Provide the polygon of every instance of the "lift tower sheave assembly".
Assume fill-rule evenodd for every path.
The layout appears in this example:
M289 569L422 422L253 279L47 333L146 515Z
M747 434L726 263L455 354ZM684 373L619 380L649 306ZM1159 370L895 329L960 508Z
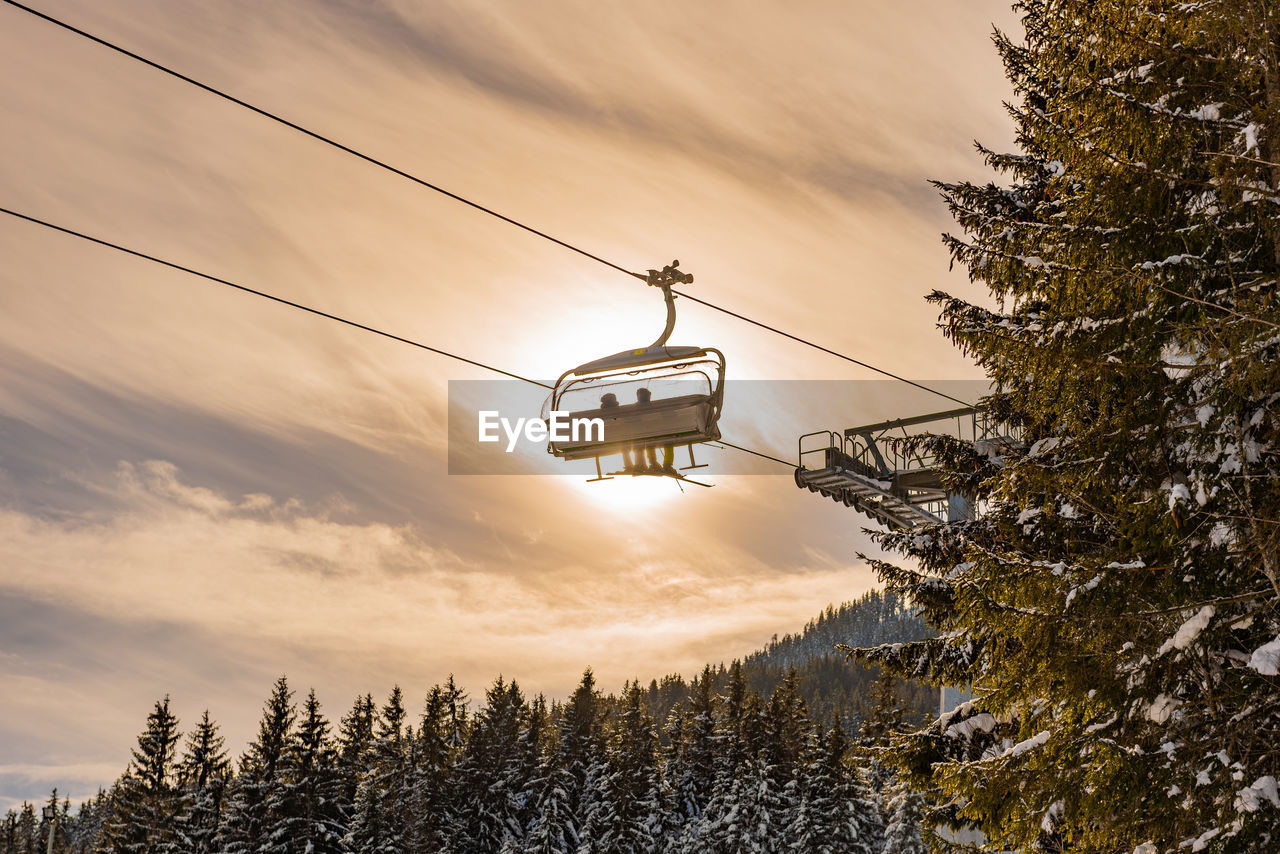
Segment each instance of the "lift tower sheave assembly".
M822 495L857 510L887 527L900 529L972 518L974 511L969 497L948 491L940 479L935 460L924 451L910 449L900 441L922 433L946 434L973 443L980 454L1019 443L1006 427L990 418L983 407L966 407L919 416L885 421L837 431L817 431L799 437L798 467L794 475L797 486Z

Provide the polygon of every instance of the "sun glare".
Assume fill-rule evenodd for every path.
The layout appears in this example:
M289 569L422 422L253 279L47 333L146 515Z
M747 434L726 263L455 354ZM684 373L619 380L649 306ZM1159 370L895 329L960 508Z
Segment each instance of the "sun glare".
M606 481L590 482L575 479L575 488L582 491L588 499L602 508L622 513L653 508L681 497L680 488L675 480L663 477L631 476L623 475ZM702 488L692 485L685 485L685 490Z

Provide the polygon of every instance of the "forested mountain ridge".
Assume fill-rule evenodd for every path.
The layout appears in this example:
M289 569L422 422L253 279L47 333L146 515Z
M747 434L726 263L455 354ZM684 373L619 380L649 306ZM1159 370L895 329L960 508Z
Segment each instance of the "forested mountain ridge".
M769 667L800 666L815 658L833 655L837 644L855 647L870 647L885 643L917 641L932 633L915 610L906 607L902 598L895 593L873 590L854 601L846 602L838 606L830 605L819 615L810 621L799 634L788 634L779 640L776 635L763 650L748 655L744 660L744 666L759 665Z
M835 715L847 731L855 732L868 713L872 685L878 677L879 668L848 660L836 649L837 643L857 648L922 640L932 633L914 610L907 607L897 594L872 589L857 600L829 606L798 633L774 638L763 648L742 659L743 674L751 688L767 696L777 688L789 671L795 669L798 688L814 720L830 721ZM649 708L656 720L664 720L674 705L687 702L690 688L682 676L671 674L652 681L648 687ZM905 719L917 724L937 711L937 689L918 682L904 680L896 685L902 700ZM724 663L711 667L715 691L723 690L728 677Z
M239 854L246 852L361 854L406 851L544 854L732 852L923 853L916 825L921 803L858 747L880 743L903 726L903 705L891 676L874 682L872 673L827 650L806 662L795 651L833 634L875 642L915 628L898 602L874 593L823 613L803 630L729 666L707 667L688 682L678 676L625 685L620 696L601 694L589 669L573 695L563 703L525 697L517 684L499 678L474 705L452 679L430 690L416 719L397 686L380 708L367 694L332 726L312 691L300 704L283 676L264 705L258 736L234 765L208 712L184 734L167 698L156 703L123 777L73 812L68 801L51 794L44 819L31 803L9 813L0 827L0 854L36 854L52 839L56 854L147 852L160 854ZM853 713L849 693L864 688L875 696L858 697L859 730L852 739L839 721ZM806 693L831 706L836 713L811 709Z

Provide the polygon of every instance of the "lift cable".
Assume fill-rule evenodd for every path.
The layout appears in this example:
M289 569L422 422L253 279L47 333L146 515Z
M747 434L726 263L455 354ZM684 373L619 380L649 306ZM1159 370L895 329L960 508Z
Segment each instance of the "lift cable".
M548 389L554 389L551 385L440 349L355 321L258 290L170 261L0 206L1 213L140 258L291 307L363 330L518 380Z
M369 332L514 379L550 390L555 387L546 383L410 339L352 320L259 290L174 262L63 226L0 206L0 213L139 258L296 309ZM793 463L755 450L721 441L722 445L794 468Z
M621 272L644 281L646 276L626 269L594 254L423 179L321 134L129 50L14 0L4 0L9 4L146 65L210 93L383 169L545 239Z
M777 328L677 290L673 289L673 293L690 300L785 337L807 345L813 348L866 368L891 378L960 404L966 407L972 407L971 403L882 369L820 345Z
M779 463L794 469L797 464L779 458L722 440L718 439L712 444L718 444L765 459Z
M641 281L647 281L648 277L624 267L469 199L312 130L125 48L15 0L3 0L8 4L171 76L360 159L526 231ZM901 382L966 406L973 405L965 401L759 321L680 291L672 291L680 296L728 315Z

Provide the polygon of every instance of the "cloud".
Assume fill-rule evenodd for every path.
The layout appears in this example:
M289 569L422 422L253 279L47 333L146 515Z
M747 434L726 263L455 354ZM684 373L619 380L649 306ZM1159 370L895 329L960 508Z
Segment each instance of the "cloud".
M121 463L108 480L86 484L111 508L80 519L45 520L14 510L0 510L0 561L10 567L1 586L10 593L66 603L108 619L164 620L257 642L322 650L337 656L368 656L350 641L410 657L424 651L439 673L450 667L455 650L491 661L504 660L506 647L524 648L539 680L570 678L544 664L548 649L576 655L593 648L615 653L649 636L637 663L661 653L651 638L657 625L664 643L740 630L766 615L794 611L794 601L847 583L848 565L824 558L782 570L731 544L708 545L702 532L675 532L664 540L656 522L635 527L636 538L620 539L583 532L581 540L561 540L558 548L526 535L523 523L513 519L489 530L507 542L501 552L460 539L449 545L427 542L413 526L336 521L321 510L289 497L233 496L185 482L173 463Z
M930 109L937 79L956 65L990 59L985 41L954 38L957 28L975 30L988 24L970 8L936 6L914 23L918 38L901 39L898 17L837 3L821 3L803 15L782 17L683 4L658 4L644 17L593 3L569 3L553 27L545 26L546 9L534 7L489 8L477 15L477 5L334 2L332 20L318 14L311 19L313 38L332 44L335 29L373 49L397 49L408 67L441 78L461 81L478 92L521 109L676 152L751 183L767 182L776 192L816 191L853 199L870 194L879 203L936 209L935 194L916 173L917 159L955 160L957 151L944 141L965 109L995 112L1000 108L971 89L959 94L966 103L948 110Z
M576 478L447 476L446 383L485 375L479 370L22 222L0 222L0 753L12 767L65 768L68 786L100 763L120 768L152 702L168 691L187 720L209 705L235 748L251 731L271 680L283 670L299 687L315 685L335 717L356 692L383 694L399 681L413 697L453 670L474 691L502 671L531 689L563 696L592 664L605 686L745 654L777 632L793 631L828 603L856 596L875 583L852 555L871 548L848 509L799 492L782 477L725 477L713 491L645 495L617 482L584 487ZM969 139L1010 137L1000 105L1007 88L986 39L987 19L1007 18L1006 4L66 3L58 15L614 261L639 270L680 257L696 276L695 294L909 377L977 377L978 372L933 330L935 313L920 297L937 286L974 296L962 273L948 273L937 233L949 224L923 179L976 174ZM6 6L0 109L18 131L0 136L0 178L7 205L262 290L535 378L653 339L663 320L654 290ZM712 344L726 351L731 378L845 378L858 369L696 305L682 305L674 341ZM785 399L734 412L724 422L742 442L789 457L798 431L843 427L884 416L854 397ZM0 798L39 795L58 771L12 771Z
M498 549L478 531L445 545L427 542L411 525L343 522L288 496L235 495L192 483L170 462L121 463L108 478L79 482L101 502L94 513L48 520L8 508L0 510L0 598L9 655L0 660L0 741L16 764L37 764L52 751L71 757L107 756L122 770L133 733L139 731L151 700L168 693L187 719L208 706L225 726L233 751L244 746L273 673L288 672L296 689L316 685L334 717L360 691L382 695L396 682L415 697L453 671L475 696L499 672L518 679L528 690L565 695L587 665L608 685L673 672L695 673L703 663L746 654L778 631L796 628L828 601L855 595L873 583L868 572L813 547L800 550L797 562L785 566L750 539L676 529L660 507L642 520L615 513L616 528L566 535L573 527L549 518L536 538L496 506L488 530L507 544ZM0 776L0 796L29 797L47 783L78 793L84 780L48 761L49 774ZM566 488L560 478L535 478L539 493ZM693 520L715 518L705 504L683 509ZM84 709L95 708L92 727L83 726ZM87 779L92 786L108 783L114 774Z

